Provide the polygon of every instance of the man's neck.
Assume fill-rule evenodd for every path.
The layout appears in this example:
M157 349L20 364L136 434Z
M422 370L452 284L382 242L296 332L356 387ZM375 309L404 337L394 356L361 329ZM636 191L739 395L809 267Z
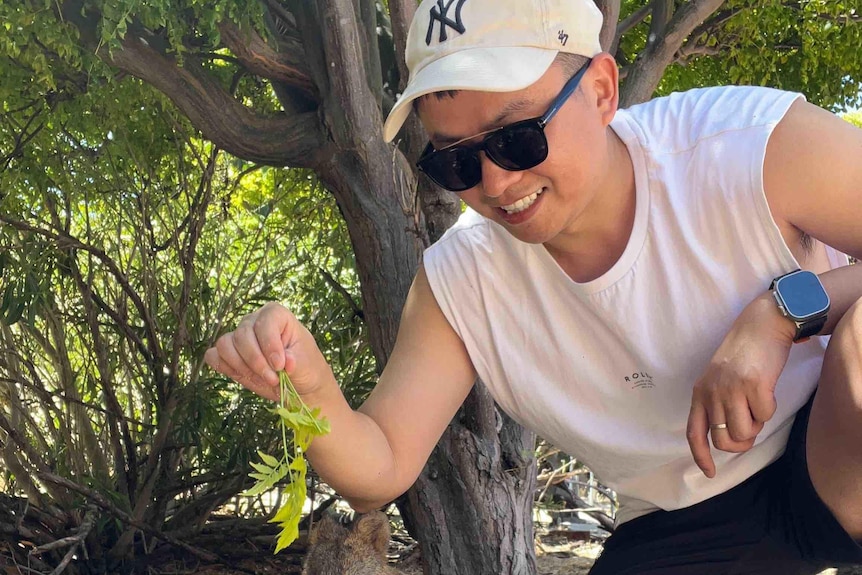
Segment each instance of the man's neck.
M636 192L633 163L627 147L611 129L609 141L611 155L606 180L599 185L596 197L579 218L580 222L574 233L562 234L552 242L545 244L547 250L574 282L583 283L596 279L608 272L620 258L628 245L634 223L636 203Z

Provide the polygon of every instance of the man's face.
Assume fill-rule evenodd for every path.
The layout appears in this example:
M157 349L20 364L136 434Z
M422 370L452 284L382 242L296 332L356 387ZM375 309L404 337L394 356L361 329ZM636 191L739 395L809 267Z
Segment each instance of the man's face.
M578 221L588 208L607 162L605 123L580 87L545 127L545 134L548 141L548 158L540 164L524 171L508 171L497 165L481 153L482 180L477 186L458 194L469 206L486 217L501 224L518 239L531 243L551 243L560 233L577 232ZM436 150L473 135L545 113L568 79L562 68L555 64L534 84L523 90L503 93L461 91L453 96L438 97L433 95L424 98L419 105L419 115ZM470 145L482 141L480 136L463 144ZM583 81L587 82L590 76L588 71Z

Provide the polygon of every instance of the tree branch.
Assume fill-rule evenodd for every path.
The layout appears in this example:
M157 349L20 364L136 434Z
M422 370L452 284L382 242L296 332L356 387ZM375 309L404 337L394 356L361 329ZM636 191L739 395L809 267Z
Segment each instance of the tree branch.
M20 425L22 418L26 420L37 443L36 448L45 453L50 453L50 444L62 444L62 436L55 420L63 417L60 408L51 400L50 395L41 379L34 363L29 354L23 356L14 343L11 331L8 326L0 325L0 342L5 342L7 347L0 350L0 366L5 367L7 378L0 377L0 382L7 384L8 401L10 406L11 423L16 427ZM25 408L15 384L19 384L23 387L29 386L39 396L40 404L45 416L42 424L37 424L34 419L31 410ZM33 381L32 385L27 382L22 366ZM50 443L43 432L45 429L50 435Z
M132 301L141 316L149 343L150 354L154 357L162 357L158 338L156 334L155 323L151 316L148 308L134 289L129 283L128 279L113 260L103 251L63 232L47 230L23 221L16 220L0 214L0 222L4 222L21 231L28 231L44 237L53 240L60 249L80 249L93 255L104 264L110 273L116 280L122 289Z
M65 547L69 547L63 558L56 568L51 573L51 575L60 575L72 560L76 551L79 547L86 553L85 541L95 523L97 516L95 506L90 505L88 508L83 521L76 531L75 535L63 538L47 544L34 548L31 552L32 555L37 555L51 550Z
M352 0L319 0L318 5L321 18L321 28L324 32L323 44L327 60L334 65L337 61L340 66L340 73L330 74L330 92L327 96L327 116L337 117L339 112L346 121L342 123L334 123L330 126L335 132L335 141L350 148L364 147L364 141L375 134L380 134L382 130L382 121L381 112L368 85L362 50L362 36Z
M356 7L356 20L360 27L363 56L362 60L365 64L365 77L378 108L383 106L383 69L380 60L380 47L377 41L377 0L354 0Z
M106 416L109 442L113 451L114 470L118 484L122 486L127 497L133 497L137 456L135 445L114 388L113 372L109 358L109 346L104 339L98 317L98 308L94 300L94 289L91 273L85 281L75 259L69 259L72 263L71 270L79 289L96 361L96 369L107 407ZM104 476L108 476L106 468Z
M351 295L328 271L321 267L317 268L331 288L341 295L348 304L353 312L354 316L364 320L364 313L361 307L356 303Z
M212 185L217 162L220 152L217 148L212 148L207 163L202 172L201 180L188 211L188 224L184 244L180 248L180 262L182 270L182 287L176 314L178 327L173 335L173 348L170 361L170 367L171 373L177 373L180 368L180 359L183 349L188 348L188 315L193 286L197 278L194 267L198 244L202 236L207 214L207 210L211 203L213 194Z
M725 0L693 0L682 5L668 26L664 42L671 54L675 53L693 31L722 5Z
M453 194L436 186L425 176L417 178L413 171L401 171L399 184L403 196L418 195L425 221L428 243L435 241L452 225L460 214L460 200ZM406 87L409 75L404 58L408 30L418 5L412 0L390 0L389 5L392 31L400 80L399 92ZM402 138L397 145L400 151L394 151L393 154L403 153L411 164L420 156L427 139L424 129L415 114L410 114L404 124L401 131ZM401 201L403 207L412 206L415 202ZM393 164L398 159L393 155Z
M0 411L0 429L5 431L11 443L15 445L21 453L25 454L29 465L34 468L37 475L47 472L51 469L41 456L34 451L32 447L24 438L20 432L6 417L2 411ZM66 505L70 502L64 498L56 496L55 492L49 490L49 493L62 504Z
M621 97L621 107L626 107L647 100L652 96L666 69L673 61L674 57L693 30L722 5L723 0L692 0L681 5L672 19L668 24L663 37L652 38L635 63L628 69Z
M37 136L44 126L44 123L41 123L28 133L28 130L33 122L40 116L44 108L39 108L31 115L26 124L20 131L20 133L15 137L13 149L0 160L2 167L0 167L0 172L5 171L9 166L13 160L21 155L24 147L27 143Z
M0 377L0 383L14 383L19 384L37 393L43 403L53 401L49 398L55 398L59 399L63 402L76 404L88 409L107 415L108 411L101 407L76 398L71 398L64 394L58 391L51 391L40 388L34 384L26 381L22 378L17 379ZM142 427L152 429L156 427L153 424L144 422L131 417L120 415L126 421Z
M649 3L627 17L617 25L616 32L617 43L622 35L623 35L639 24L644 21L646 17L650 14L652 7Z
M851 14L849 13L845 13L836 17L832 15L824 13L820 13L816 15L820 19L839 24L846 25L852 23L858 23L862 22L862 16L858 13Z
M417 7L417 3L413 0L390 0L389 5L392 33L395 45L396 58L400 79L399 91L403 91L406 86L409 75L404 57L406 50L407 36L410 24L415 14Z
M744 10L745 9L741 7L730 9L717 12L710 18L706 20L691 32L689 36L690 39L696 39L705 34L711 34L721 25Z
M673 16L674 8L674 4L672 0L651 0L652 13L648 43L651 43L664 36L665 31Z
M720 46L693 45L690 49L687 44L680 48L676 55L674 62L683 65L687 65L691 59L696 56L718 56L723 52Z
M64 488L84 496L93 503L111 514L122 522L142 531L151 536L186 550L194 556L208 562L217 562L220 558L216 555L188 544L162 532L142 522L135 520L126 513L119 509L99 493L91 489L77 484L67 479L51 473L44 472L38 474L39 478L44 481Z
M290 52L277 52L271 47L253 29L241 30L234 22L224 21L219 24L221 40L231 51L244 68L253 74L289 85L310 102L316 102L319 98L319 93L312 80L303 54Z
M187 56L183 67L179 67L174 60L162 54L150 46L144 38L128 35L120 48L109 54L106 48L98 53L112 65L140 79L166 94L202 133L217 146L243 159L267 165L314 168L331 153L323 134L317 114L310 112L288 116L284 114L268 115L257 114L230 95L215 78L204 71L193 57Z

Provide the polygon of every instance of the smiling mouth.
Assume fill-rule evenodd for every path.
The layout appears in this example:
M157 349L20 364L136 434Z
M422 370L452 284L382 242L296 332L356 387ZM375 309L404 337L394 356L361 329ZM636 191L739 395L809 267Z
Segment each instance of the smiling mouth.
M505 206L501 206L500 209L504 210L508 214L516 214L529 208L546 189L542 188L525 197L513 203Z

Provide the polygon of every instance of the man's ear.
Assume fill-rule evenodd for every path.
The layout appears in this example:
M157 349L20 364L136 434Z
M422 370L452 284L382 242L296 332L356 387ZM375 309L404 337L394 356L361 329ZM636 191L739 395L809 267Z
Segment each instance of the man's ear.
M616 62L610 54L603 52L594 57L590 67L591 83L591 88L594 94L596 107L601 116L603 125L608 126L615 115L619 105L619 70Z

